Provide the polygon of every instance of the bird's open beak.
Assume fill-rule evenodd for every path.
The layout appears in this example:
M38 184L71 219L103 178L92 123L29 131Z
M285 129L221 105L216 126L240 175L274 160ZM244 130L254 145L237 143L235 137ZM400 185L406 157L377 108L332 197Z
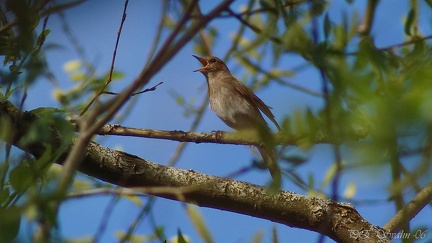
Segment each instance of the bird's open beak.
M192 71L195 72L201 72L205 71L207 66L208 66L208 62L203 58L193 55L191 56L195 57L203 66L203 67L199 69Z

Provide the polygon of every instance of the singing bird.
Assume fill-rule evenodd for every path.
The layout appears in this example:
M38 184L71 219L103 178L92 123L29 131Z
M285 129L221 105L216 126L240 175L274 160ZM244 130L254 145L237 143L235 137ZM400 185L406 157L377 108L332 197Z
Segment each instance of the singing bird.
M265 114L275 125L280 132L281 129L269 107L246 86L235 78L222 60L214 56L200 57L193 55L203 66L193 72L200 72L205 76L208 86L208 92L211 108L222 121L230 127L238 131L256 130L259 134L271 137L271 133L267 123L261 113ZM273 186L280 187L281 173L274 156L273 148L273 144L264 143L261 145L256 145L273 178Z

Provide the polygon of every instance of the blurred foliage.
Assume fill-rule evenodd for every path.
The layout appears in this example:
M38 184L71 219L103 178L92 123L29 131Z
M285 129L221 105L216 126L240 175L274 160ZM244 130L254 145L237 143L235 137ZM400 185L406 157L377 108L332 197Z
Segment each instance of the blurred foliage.
M85 61L76 60L72 60L64 64L64 71L69 74L70 79L75 85L67 90L58 88L53 91L54 98L61 104L63 109L67 110L72 113L83 110L84 107L102 90L108 93L109 89L109 84L113 81L121 80L124 76L123 73L113 70L113 72L107 71L104 75L98 76L93 65Z
M389 186L389 198L405 192L418 191L431 176L432 120L432 66L430 41L424 37L419 26L419 7L414 1L410 1L403 24L407 44L386 48L376 47L373 36L358 34L359 13L344 13L338 21L330 14L328 1L279 1L261 0L251 2L234 15L228 12L218 18L231 20L239 30L230 36L231 43L225 57L231 57L232 70L236 70L236 76L255 90L264 88L268 85L277 85L282 89L296 89L304 95L320 99L321 105L317 108L298 109L282 118L283 136L293 139L298 150L294 151L288 146L277 147L285 175L309 195L329 198L332 181L337 175L362 166L371 165L391 168L395 176ZM65 64L64 69L70 76L72 87L67 90L57 89L53 91L61 109L41 108L30 111L40 119L29 127L19 144L29 146L42 140L47 144L37 156L18 152L8 144L2 143L0 170L0 242L9 242L17 236L23 218L55 234L57 211L50 202L49 195L59 173L53 164L68 147L75 130L66 119L80 110L112 80L123 79L122 73L114 70L110 77L110 70L99 76L90 62L79 59ZM51 31L48 24L50 15L65 11L83 1L56 4L46 1L8 0L0 4L0 55L4 58L3 67L0 71L0 97L9 100L16 93L24 103L26 95L41 95L31 93L31 84L40 80L49 79L51 74L45 56ZM317 147L319 142L337 146L343 150L343 160L333 163L328 169L323 180L318 182L312 173L306 179L296 173L296 168L308 162L307 152ZM219 48L226 33L211 22L194 41L194 51L198 54L209 54L212 48ZM164 6L165 13L155 40L155 50L165 34L173 30L184 12L185 2L167 1ZM202 215L193 207L186 207L187 213L203 240L210 243L213 239ZM289 80L305 69L320 73L321 86L311 90L302 83L294 84ZM201 105L195 105L197 98L185 98L179 93L172 91L172 96L188 116L200 114ZM145 235L117 232L116 236L120 239L129 238L130 242L156 240L165 235L163 227L154 224L154 235ZM356 184L351 181L343 187L344 194L339 197L348 200L355 198L357 190ZM0 134L5 141L12 135L10 120L0 119ZM297 69L288 66L286 60L294 56L300 58L305 63ZM78 190L106 186L97 183L81 184L76 180L73 189ZM179 228L178 235L172 238L177 242L190 242ZM150 207L137 197L131 196L130 200L140 207ZM51 139L57 139L60 149L55 149L48 145ZM188 27L200 13L194 12ZM253 240L259 242L262 237L258 233ZM425 1L424 6L431 8L431 1Z
M10 242L17 236L23 220L33 222L43 222L45 229L36 230L33 240L43 242L46 238L48 232L57 228L57 206L50 201L51 194L58 177L58 173L53 173L52 166L69 147L74 131L63 110L52 108L39 108L27 113L21 122L26 133L22 135L18 143L20 147L32 148L39 151L32 156L26 153L20 153L14 148L7 144L2 144L0 168L0 242ZM49 79L51 74L46 62L44 44L51 31L47 27L47 22L50 14L67 9L81 2L73 1L56 5L41 1L9 0L0 3L0 54L3 58L3 68L0 68L0 87L1 99L9 99L16 102L12 97L22 96L21 103L16 103L16 107L22 107L29 87L42 78ZM13 131L11 122L0 113L0 137L7 140L24 131ZM54 150L50 144L58 145ZM35 148L36 143L43 146Z

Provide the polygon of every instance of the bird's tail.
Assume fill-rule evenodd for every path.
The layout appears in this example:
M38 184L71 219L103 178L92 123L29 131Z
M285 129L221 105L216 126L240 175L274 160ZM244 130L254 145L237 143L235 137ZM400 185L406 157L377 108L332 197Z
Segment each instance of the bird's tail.
M270 185L270 190L275 191L279 190L281 187L281 171L277 163L273 150L264 146L257 146L257 148L266 165L268 168L273 180L271 184Z

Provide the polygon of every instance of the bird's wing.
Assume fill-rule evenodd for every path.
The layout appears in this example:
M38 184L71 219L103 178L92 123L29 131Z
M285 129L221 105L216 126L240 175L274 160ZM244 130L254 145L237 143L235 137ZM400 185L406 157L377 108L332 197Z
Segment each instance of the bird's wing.
M252 102L269 118L275 125L280 132L281 130L281 129L274 116L270 109L272 108L268 106L258 97L248 88L242 83L238 81L241 85L235 86L238 91L247 99L251 99Z

